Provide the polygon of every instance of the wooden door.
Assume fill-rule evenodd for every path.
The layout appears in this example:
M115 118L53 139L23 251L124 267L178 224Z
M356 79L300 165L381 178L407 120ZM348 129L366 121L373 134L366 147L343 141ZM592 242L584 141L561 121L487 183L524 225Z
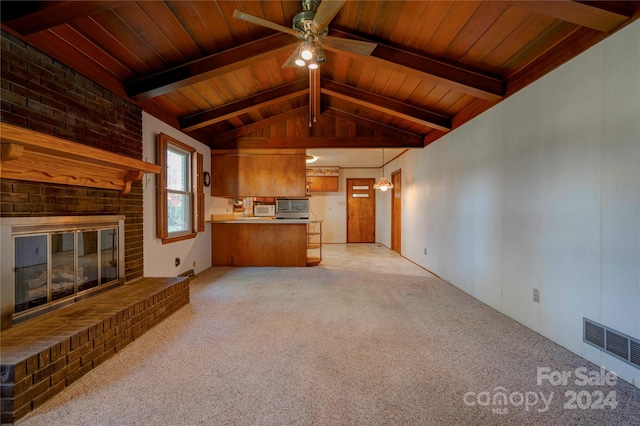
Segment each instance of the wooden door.
M347 243L375 243L375 191L373 187L376 179L370 178L362 178L358 179L350 178L347 181Z
M394 185L392 189L392 212L391 235L391 249L401 254L401 223L402 201L402 184L401 171L399 170L392 173L391 178L392 184Z

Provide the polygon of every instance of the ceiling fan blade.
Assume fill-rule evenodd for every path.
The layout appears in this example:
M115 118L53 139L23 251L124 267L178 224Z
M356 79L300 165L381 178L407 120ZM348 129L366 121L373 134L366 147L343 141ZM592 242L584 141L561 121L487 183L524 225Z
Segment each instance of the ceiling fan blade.
M322 0L319 5L314 17L312 23L314 30L321 32L327 29L328 26L331 21L340 10L346 1L347 0Z
M295 29L283 26L261 18L245 13L236 9L233 14L233 18L239 19L258 25L275 30L290 34L299 38L300 38L300 33Z
M281 68L286 68L299 67L295 63L296 60L299 56L300 49L302 48L302 45L300 44L289 57L284 63Z
M328 36L323 42L323 46L326 47L349 52L357 54L366 56L370 55L377 45L376 43L367 42Z

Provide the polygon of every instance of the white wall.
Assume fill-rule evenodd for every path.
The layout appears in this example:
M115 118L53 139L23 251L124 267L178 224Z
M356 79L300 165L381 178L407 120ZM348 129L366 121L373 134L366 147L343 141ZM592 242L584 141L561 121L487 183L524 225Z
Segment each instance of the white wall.
M636 22L423 150L406 153L385 168L403 172L402 254L487 304L585 358L616 372L621 378L640 385L640 371L582 342L582 321L585 317L640 339L640 22ZM378 226L381 243L390 246L390 196L378 198ZM532 289L540 289L540 304L532 302Z
M206 224L205 232L198 233L196 238L163 245L161 241L156 236L156 175L146 175L143 185L144 233L144 276L150 277L157 276L167 277L176 276L190 269L194 269L196 274L211 266L211 255L210 224ZM143 126L143 157L145 161L156 164L156 134L164 133L176 139L193 147L204 156L204 171L210 171L210 148L148 114L143 112L142 122ZM205 217L210 218L216 204L214 198L207 195L205 199ZM175 267L175 258L180 258L180 265ZM195 261L197 266L192 266Z
M346 243L347 238L346 227L347 218L346 213L346 178L380 178L380 173L379 169L341 169L339 179L339 192L312 192L310 199L310 218L319 220L323 220L323 234L322 239L323 243ZM379 240L376 230L376 241L380 241Z

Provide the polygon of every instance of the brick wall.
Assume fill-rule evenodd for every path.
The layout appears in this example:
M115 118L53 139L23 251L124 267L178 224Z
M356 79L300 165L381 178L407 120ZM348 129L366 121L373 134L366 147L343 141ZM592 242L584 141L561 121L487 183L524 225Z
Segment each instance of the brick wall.
M117 96L85 77L9 34L1 32L1 96L0 117L2 121L137 159L142 159L142 112L139 107ZM0 183L0 215L4 217L13 216L96 215L125 214L125 275L127 281L143 276L143 199L141 182L134 182L131 192L125 196L115 190L97 190L90 188L3 179Z

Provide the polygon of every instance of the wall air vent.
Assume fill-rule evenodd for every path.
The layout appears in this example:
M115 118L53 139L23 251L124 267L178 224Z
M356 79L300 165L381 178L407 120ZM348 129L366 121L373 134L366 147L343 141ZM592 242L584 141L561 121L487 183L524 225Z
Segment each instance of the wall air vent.
M640 340L634 338L602 325L583 317L583 341L606 352L606 353L615 357L637 368L640 368Z
M630 362L634 365L638 367L640 367L640 343L637 342L633 340L630 343L631 349L630 358Z

